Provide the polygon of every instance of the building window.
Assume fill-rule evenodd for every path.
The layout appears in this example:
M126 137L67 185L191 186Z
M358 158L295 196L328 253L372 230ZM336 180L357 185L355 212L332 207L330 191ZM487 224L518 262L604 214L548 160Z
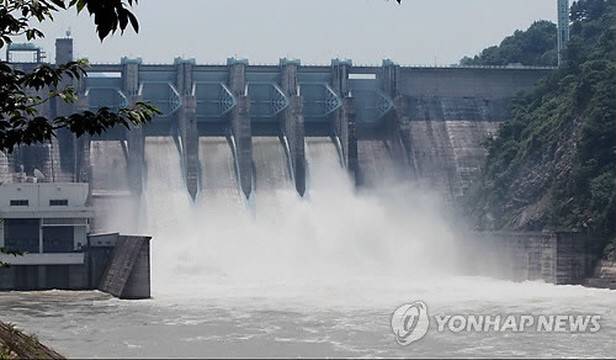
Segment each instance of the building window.
M25 206L25 207L29 206L29 201L27 200L10 200L10 206Z
M70 226L55 226L51 227L43 227L43 253L65 253L74 251L74 228Z
M63 199L59 200L49 200L49 206L53 207L56 206L68 206L68 200L66 199Z
M31 253L39 253L39 241L40 221L37 219L4 219L4 234L5 246L8 250Z

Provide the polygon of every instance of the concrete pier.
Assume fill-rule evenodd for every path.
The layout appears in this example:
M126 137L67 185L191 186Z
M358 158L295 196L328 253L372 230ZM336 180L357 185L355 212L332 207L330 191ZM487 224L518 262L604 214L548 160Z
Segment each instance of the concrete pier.
M133 300L151 298L150 251L150 243L151 237L141 236L127 236L116 234L89 235L89 248L95 248L111 249L111 251L105 251L97 257L98 264L105 264L104 272L100 273L100 268L96 269L96 266L91 267L100 277L93 276L92 280L97 289L122 299L129 299Z
M282 113L281 127L283 136L287 141L289 149L289 154L295 186L298 193L303 196L306 190L306 173L305 142L303 104L303 99L300 94L300 90L297 75L297 70L300 65L300 61L291 61L283 59L280 63L282 74L281 88L289 99L289 105Z
M182 97L182 102L183 106L179 109L177 117L179 137L181 139L182 163L187 189L192 198L196 198L199 188L200 181L199 176L200 172L199 151L199 137L196 118L197 104L196 98L193 92L192 68L194 61L190 60L176 59L175 63L177 68L176 73L176 87L179 93Z
M358 153L358 139L356 117L354 106L354 99L348 95L342 101L342 107L337 119L336 128L336 135L342 145L343 162L346 166L351 178L355 180L356 185L360 184Z
M241 189L246 197L249 198L253 190L254 179L253 181L254 171L252 157L252 130L250 118L250 99L247 93L246 77L245 75L247 62L230 59L228 63L229 69L229 83L232 94L236 99L236 105L231 112L231 132L233 137L234 151L239 172L238 176Z
M141 194L143 190L143 181L145 174L145 136L143 128L139 127L128 130L125 130L128 150L128 166L129 186L134 193ZM128 59L124 58L122 62L121 70L122 74L123 92L128 99L130 106L138 102L143 100L140 91L140 79L139 70L141 63L141 59Z

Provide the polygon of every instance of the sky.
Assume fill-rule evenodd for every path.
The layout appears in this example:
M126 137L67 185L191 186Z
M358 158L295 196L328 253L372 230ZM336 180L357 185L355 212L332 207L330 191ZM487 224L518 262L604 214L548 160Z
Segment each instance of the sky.
M556 20L556 0L403 0L402 6L391 0L140 0L135 12L140 20L141 30L138 35L129 30L124 35L116 34L102 43L97 39L92 20L85 14L77 16L73 11L56 17L56 22L41 26L47 33L47 39L37 42L47 51L50 60L54 58L54 38L63 36L70 27L75 43L76 57L87 58L93 63L116 63L123 56L143 58L145 63L171 63L175 57L194 58L199 64L222 64L229 57L248 58L251 64L277 63L283 57L301 59L302 64L329 64L332 58L351 58L354 64L379 64L386 58L403 65L446 65L456 63L465 55L474 55L486 47L496 44L517 29L525 29L538 19Z

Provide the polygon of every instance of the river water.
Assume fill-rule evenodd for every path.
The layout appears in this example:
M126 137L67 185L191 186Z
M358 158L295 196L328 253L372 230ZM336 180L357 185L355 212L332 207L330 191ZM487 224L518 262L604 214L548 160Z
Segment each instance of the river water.
M361 357L493 356L512 357L591 357L612 356L616 351L616 316L614 308L616 293L608 291L566 286L560 287L539 283L518 284L481 278L439 278L419 285L387 279L368 279L371 285L367 287L365 279L315 287L305 284L235 286L213 281L199 288L200 294L157 294L153 300L132 302L116 300L97 292L75 293L59 292L4 294L0 297L2 319L11 321L30 331L65 355L72 357L216 357L227 356L294 357L298 356ZM431 312L491 314L508 313L555 314L564 313L595 313L601 315L601 330L593 334L545 333L466 333L438 332L434 323L424 339L407 347L398 346L389 325L392 311L402 303L419 299L426 301Z
M575 286L556 286L539 282L518 283L466 275L462 244L453 223L434 196L424 189L387 184L378 192L357 193L341 168L336 148L325 140L308 143L308 192L302 200L294 193L280 143L272 139L260 139L255 149L257 175L267 164L269 174L281 174L256 183L257 193L247 200L240 197L236 182L219 179L233 179L232 155L226 141L208 141L209 154L201 154L210 164L203 167L204 190L193 203L185 192L174 143L167 139L147 139L148 178L139 213L113 214L119 218L138 217L136 231L153 234L152 251L153 299L141 301L120 301L98 292L65 292L5 293L0 295L0 320L14 322L69 357L298 357L450 357L552 357L613 356L616 352L616 292ZM426 337L408 346L398 345L391 327L392 313L402 304L421 300L427 304L430 315L592 315L601 317L599 332L484 331L484 332L440 330L433 319Z

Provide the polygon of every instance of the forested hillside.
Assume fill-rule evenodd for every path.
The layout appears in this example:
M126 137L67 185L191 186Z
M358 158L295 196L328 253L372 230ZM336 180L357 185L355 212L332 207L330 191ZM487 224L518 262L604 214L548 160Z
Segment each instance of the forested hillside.
M605 253L615 257L614 242L616 228L616 0L580 0L573 5L571 14L572 26L572 37L566 57L567 65L540 84L532 93L519 97L512 108L513 116L500 130L497 137L488 141L488 159L482 175L468 198L468 206L479 228L489 229L542 230L579 230L601 234L609 243Z
M527 31L518 30L513 35L504 39L499 46L493 46L485 49L480 54L473 57L465 57L460 61L461 65L496 65L521 64L529 66L555 66L557 63L557 28L555 24L549 21L537 21Z

